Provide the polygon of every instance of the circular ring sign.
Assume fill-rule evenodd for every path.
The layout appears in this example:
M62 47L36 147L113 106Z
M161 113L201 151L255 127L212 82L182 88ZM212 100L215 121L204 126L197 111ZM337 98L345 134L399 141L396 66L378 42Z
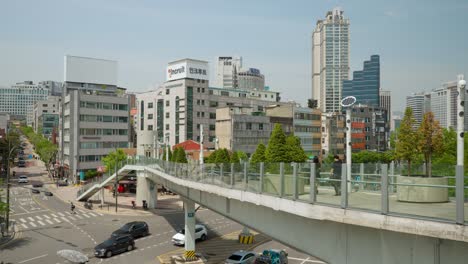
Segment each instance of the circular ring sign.
M342 107L349 107L356 103L356 98L353 96L348 96L344 98L343 98L340 103Z

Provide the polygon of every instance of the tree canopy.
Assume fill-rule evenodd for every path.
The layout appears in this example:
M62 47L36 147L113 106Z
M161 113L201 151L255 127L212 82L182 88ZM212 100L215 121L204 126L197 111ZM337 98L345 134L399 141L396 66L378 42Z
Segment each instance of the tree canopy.
M265 154L266 148L264 144L263 143L259 143L257 147L255 152L252 154L251 163L259 163L264 162L266 161Z
M288 153L286 145L286 137L284 133L280 124L275 124L274 128L270 137L265 153L265 157L267 162L275 163L280 162L288 162Z
M116 161L119 169L121 165L120 164L127 159L127 155L125 153L122 149L118 149L115 151L113 151L109 153L103 158L102 159L103 164L106 166L106 171L111 172L111 171L114 172L115 171Z
M417 143L418 149L423 155L425 160L426 170L426 176L431 177L432 175L432 168L431 163L433 154L438 154L442 152L444 148L443 133L438 121L434 119L434 115L431 111L424 114L423 120L418 130L419 137L418 138L419 142Z
M415 121L412 110L410 107L406 108L404 117L401 123L398 135L396 146L396 156L400 159L404 160L408 162L408 176L410 176L411 166L412 161L417 158L418 153L417 153L415 144L419 143L418 142L418 135L415 131L414 126L415 128Z

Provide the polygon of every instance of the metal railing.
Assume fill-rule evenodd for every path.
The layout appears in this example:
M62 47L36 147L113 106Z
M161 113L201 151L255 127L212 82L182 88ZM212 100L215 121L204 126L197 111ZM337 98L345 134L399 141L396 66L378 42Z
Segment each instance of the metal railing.
M314 203L336 207L369 211L386 215L392 215L418 217L432 220L465 224L465 204L465 191L468 187L464 185L463 169L452 165L446 165L448 172L440 176L429 178L422 177L422 182L412 181L417 177L405 177L406 173L405 166L390 164L351 164L351 176L348 180L347 168L346 164L341 164L341 174L332 171L333 164L322 164L319 169L314 163L257 163L217 164L175 163L139 156L128 160L123 164L144 166L161 171L178 178L186 180L279 197L309 203ZM431 195L439 195L440 201L435 201ZM88 183L82 190L91 188L92 183ZM431 183L432 179L439 183Z

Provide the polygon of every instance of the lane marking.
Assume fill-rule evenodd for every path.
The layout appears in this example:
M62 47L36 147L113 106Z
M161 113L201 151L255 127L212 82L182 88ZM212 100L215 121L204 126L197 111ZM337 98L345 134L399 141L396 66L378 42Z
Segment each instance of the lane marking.
M35 221L35 219L31 217L29 217L27 218L31 221Z
M309 257L308 257L303 261L300 263L303 264L309 260L311 258Z
M88 213L88 214L94 217L98 216L96 215L91 212Z
M49 224L53 224L53 222L48 219L45 219L45 222L46 220Z
M66 216L62 213L58 212L56 213L59 214L61 216Z
M75 215L75 217L77 217L79 219L83 219L83 217L79 215Z
M25 220L26 219L20 218L20 221L24 223L28 222Z
M58 216L54 214L50 214L55 218L59 217Z
M28 228L27 225L23 224L21 224L26 230Z
M322 264L326 264L327 263L322 261L316 260L309 260L298 258L296 258L288 256L288 259L297 260L307 262L318 263Z
M68 218L62 217L60 218L66 222L70 222L70 220L66 219Z
M43 226L45 226L45 225L42 221L38 220L37 222Z
M91 217L85 214L82 215L86 217L86 218L90 218Z
M37 217L39 220L43 220L42 219L40 216L36 215L36 219Z
M46 215L44 215L42 216L48 219L50 219L50 217Z
M47 256L49 255L47 254L46 254L39 256L35 257L25 260L24 260L20 262L18 262L19 264L28 262L32 260L33 260Z
M73 221L77 220L70 215L70 216L67 217L73 220Z
M49 210L37 210L39 211L32 212L20 213L12 214L12 216L16 216L28 214L42 212L46 212Z
M34 227L37 227L36 223L35 225L34 222L32 222L28 223Z
M57 223L61 223L61 221L59 219L55 218L53 218Z

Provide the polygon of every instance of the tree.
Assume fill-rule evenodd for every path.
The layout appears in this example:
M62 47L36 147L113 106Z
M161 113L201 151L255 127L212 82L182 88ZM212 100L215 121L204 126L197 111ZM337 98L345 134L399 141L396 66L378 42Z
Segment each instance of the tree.
M263 143L259 143L256 150L252 155L250 163L258 163L265 162L266 160L265 154L266 148L264 144Z
M230 163L240 163L240 160L237 152L233 152L230 157Z
M214 161L214 163L218 164L225 163L229 163L230 161L230 156L228 150L224 148L224 149L217 150L220 152L216 155L215 163Z
M417 144L419 147L419 151L421 151L424 156L426 169L426 176L431 177L432 175L432 155L441 153L444 147L443 142L443 133L438 121L434 119L434 115L432 112L428 112L424 115L423 120L418 130L419 136L419 144Z
M220 149L218 149L213 152L207 157L205 162L208 163L215 163L216 159L216 157L220 151Z
M181 147L177 147L179 148L176 148L177 152L177 154L175 150L174 153L173 155L177 158L175 158L175 162L182 163L188 163L188 159L187 161L185 150Z
M270 137L265 153L265 157L267 162L275 163L282 162L288 162L288 156L286 144L286 137L284 133L280 124L275 124L275 126Z
M106 171L110 172L115 170L116 163L117 161L117 165L126 160L127 157L125 153L122 149L116 149L118 150L114 151L111 152L103 158L102 159L103 164L106 166Z
M411 162L417 158L418 152L415 145L418 141L418 136L414 130L415 120L413 116L413 112L411 107L406 108L404 117L401 123L398 135L398 139L396 145L396 154L399 159L406 160L408 163L408 176L410 176L411 170Z
M237 151L237 155L238 155L240 161L248 161L248 156L245 152L241 151Z
M172 155L171 157L170 155L170 161L173 162L178 162L177 158L178 160L179 147L176 147L173 152Z
M287 163L288 162L293 162L300 163L305 162L308 158L303 149L301 145L301 143L299 137L295 136L292 134L286 138Z
M166 161L166 153L168 150L169 154L169 161L173 160L172 159L173 154L170 148L169 147L165 147L164 149L163 147L163 155L162 160Z

